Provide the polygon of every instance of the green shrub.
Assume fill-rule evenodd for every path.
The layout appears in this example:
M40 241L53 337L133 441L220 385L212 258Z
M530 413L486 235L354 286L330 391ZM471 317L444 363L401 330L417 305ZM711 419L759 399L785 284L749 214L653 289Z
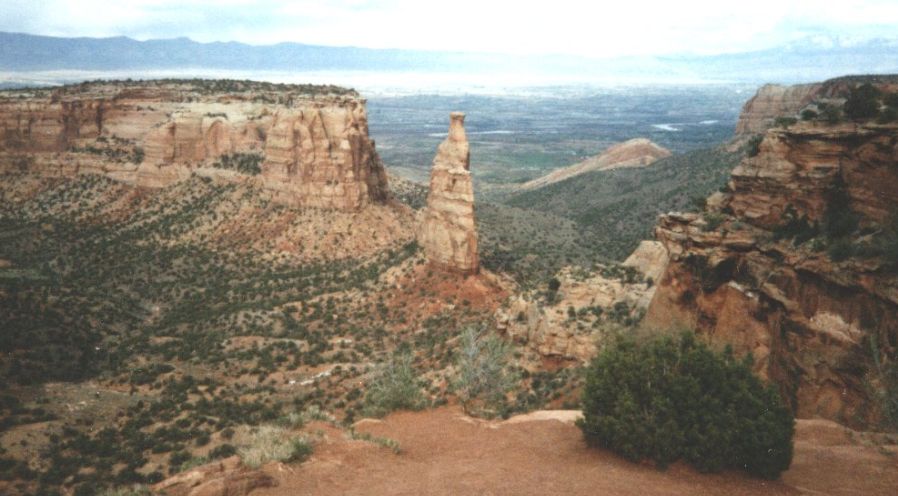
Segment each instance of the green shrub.
M787 128L797 123L799 120L794 117L777 117L775 120L774 125L777 127Z
M836 239L846 237L853 233L857 229L859 221L858 217L851 208L851 200L844 180L839 173L835 178L827 194L827 209L824 215L824 220L823 225L826 235L831 239Z
M825 122L829 124L835 124L840 123L843 117L841 111L838 107L831 105L820 105L820 119Z
M749 360L736 361L729 350L721 354L715 353L688 332L678 338L658 337L638 345L633 339L622 338L602 351L588 367L582 400L584 416L578 423L589 445L609 449L633 461L652 460L662 467L682 459L700 470L710 472L736 468L745 470L753 475L774 479L791 464L794 421L775 389L765 386L751 373Z
M851 257L854 253L854 247L850 240L846 238L841 238L832 242L828 248L827 252L831 260L835 262L841 262Z
M707 232L715 230L724 222L726 218L723 214L716 212L707 212L703 214L703 219L705 223L703 230Z
M763 140L763 135L755 135L750 138L746 145L746 153L748 157L753 157L758 155L760 151L760 144Z
M312 452L312 446L309 441L301 437L291 437L285 429L277 426L269 425L264 425L257 428L252 432L249 442L238 449L238 453L243 463L252 468L257 468L266 463L273 461L288 462L305 460Z
M413 367L413 356L409 353L395 355L378 369L369 387L365 400L364 414L368 416L381 417L392 411L402 409L418 410L424 406L425 400Z
M146 487L142 485L137 485L130 487L108 488L97 493L98 496L151 496L152 492Z
M501 413L505 405L505 395L513 388L517 381L517 377L507 369L510 356L510 345L495 335L482 333L473 328L468 328L462 331L460 348L456 365L456 376L453 382L453 387L466 413L490 417Z
M815 120L819 116L817 112L811 109L806 109L801 112L801 119L804 121L811 121Z
M852 89L843 107L846 115L853 120L867 120L877 117L879 110L879 98L881 94L880 90L868 83L864 84Z

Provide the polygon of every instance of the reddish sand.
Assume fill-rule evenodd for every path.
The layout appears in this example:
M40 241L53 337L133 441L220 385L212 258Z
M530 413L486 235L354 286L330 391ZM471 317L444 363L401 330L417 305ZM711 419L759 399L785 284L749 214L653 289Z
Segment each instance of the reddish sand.
M579 430L569 422L528 418L502 422L487 422L466 418L455 407L429 411L395 413L383 421L361 421L356 430L397 440L403 449L400 454L367 442L347 440L339 430L327 427L312 459L298 466L275 466L265 469L279 480L279 487L255 491L252 495L486 495L601 494L642 496L661 495L738 495L835 494L894 495L898 486L897 456L883 454L884 448L862 446L844 434L845 429L829 422L799 422L794 465L781 481L773 482L751 478L741 473L701 474L679 463L662 472L651 466L630 463L608 452L586 448Z

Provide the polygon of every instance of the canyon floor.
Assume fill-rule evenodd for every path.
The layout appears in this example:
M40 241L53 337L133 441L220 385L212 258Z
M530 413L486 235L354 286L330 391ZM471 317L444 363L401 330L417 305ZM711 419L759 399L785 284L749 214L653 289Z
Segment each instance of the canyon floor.
M327 495L464 495L609 494L625 496L676 495L890 495L898 485L898 446L875 442L873 435L855 432L825 420L798 420L795 442L795 455L792 467L779 481L756 480L740 473L704 474L678 463L661 472L653 466L630 463L606 451L587 448L573 420L577 411L539 411L502 421L485 421L466 417L458 407L445 407L428 411L395 413L382 420L363 420L356 424L356 431L399 441L401 453L367 442L350 440L343 431L323 424L307 426L321 435L312 458L300 465L269 465L264 469L278 481L277 487L253 491L254 496L273 496L304 494Z

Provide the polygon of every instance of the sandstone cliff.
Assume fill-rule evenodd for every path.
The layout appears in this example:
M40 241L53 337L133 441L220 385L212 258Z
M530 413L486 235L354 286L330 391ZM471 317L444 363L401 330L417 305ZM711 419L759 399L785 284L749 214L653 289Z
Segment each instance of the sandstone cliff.
M737 137L742 136L762 133L773 126L776 118L782 116L790 116L796 114L803 108L809 104L820 91L823 85L819 83L788 86L768 84L761 87L754 96L745 103L740 114L735 130Z
M418 241L431 263L440 268L464 274L476 274L479 270L479 262L475 221L473 188L470 171L470 153L464 127L464 113L452 112L448 137L439 146L433 165L426 207L422 210L418 233Z
M636 138L612 146L600 154L589 158L579 163L556 170L545 176L526 182L520 186L520 190L532 190L571 178L578 175L594 171L646 166L660 159L671 155L670 151L644 138Z
M748 136L762 134L774 126L778 117L799 117L800 112L807 108L819 110L816 104L822 102L829 104L841 105L851 88L863 83L870 83L887 92L898 91L898 76L890 75L878 75L874 76L848 76L831 79L823 82L788 86L769 84L762 86L753 97L746 102L741 111L735 130L735 142L740 145Z
M884 259L898 201L898 125L800 123L787 129L767 130L756 156L745 159L733 172L727 193L713 195L705 214L669 214L662 217L655 233L672 257L649 308L645 322L654 327L695 329L715 343L732 345L737 353L752 353L756 371L779 385L800 418L818 416L856 425L876 419L869 381L875 382L875 364L895 361L898 348L898 284L894 264Z
M34 172L51 175L68 175L86 172L98 173L141 187L162 187L190 176L198 168L211 168L224 156L251 154L259 156L259 170L244 173L258 174L257 179L277 202L291 205L355 210L371 202L384 202L388 195L386 175L368 133L365 101L352 91L337 88L226 81L153 81L145 82L89 83L50 90L25 90L0 93L0 170L30 165ZM233 171L223 171L220 175L239 179Z

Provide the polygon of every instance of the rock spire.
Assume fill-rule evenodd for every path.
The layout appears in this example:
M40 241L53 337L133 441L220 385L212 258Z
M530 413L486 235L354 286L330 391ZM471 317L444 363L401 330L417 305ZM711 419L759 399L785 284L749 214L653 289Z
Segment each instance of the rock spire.
M429 192L418 231L418 240L432 264L443 269L468 275L479 273L479 267L472 181L470 173L470 154L464 126L465 114L453 111L450 115L450 125L447 138L440 144L433 162Z

